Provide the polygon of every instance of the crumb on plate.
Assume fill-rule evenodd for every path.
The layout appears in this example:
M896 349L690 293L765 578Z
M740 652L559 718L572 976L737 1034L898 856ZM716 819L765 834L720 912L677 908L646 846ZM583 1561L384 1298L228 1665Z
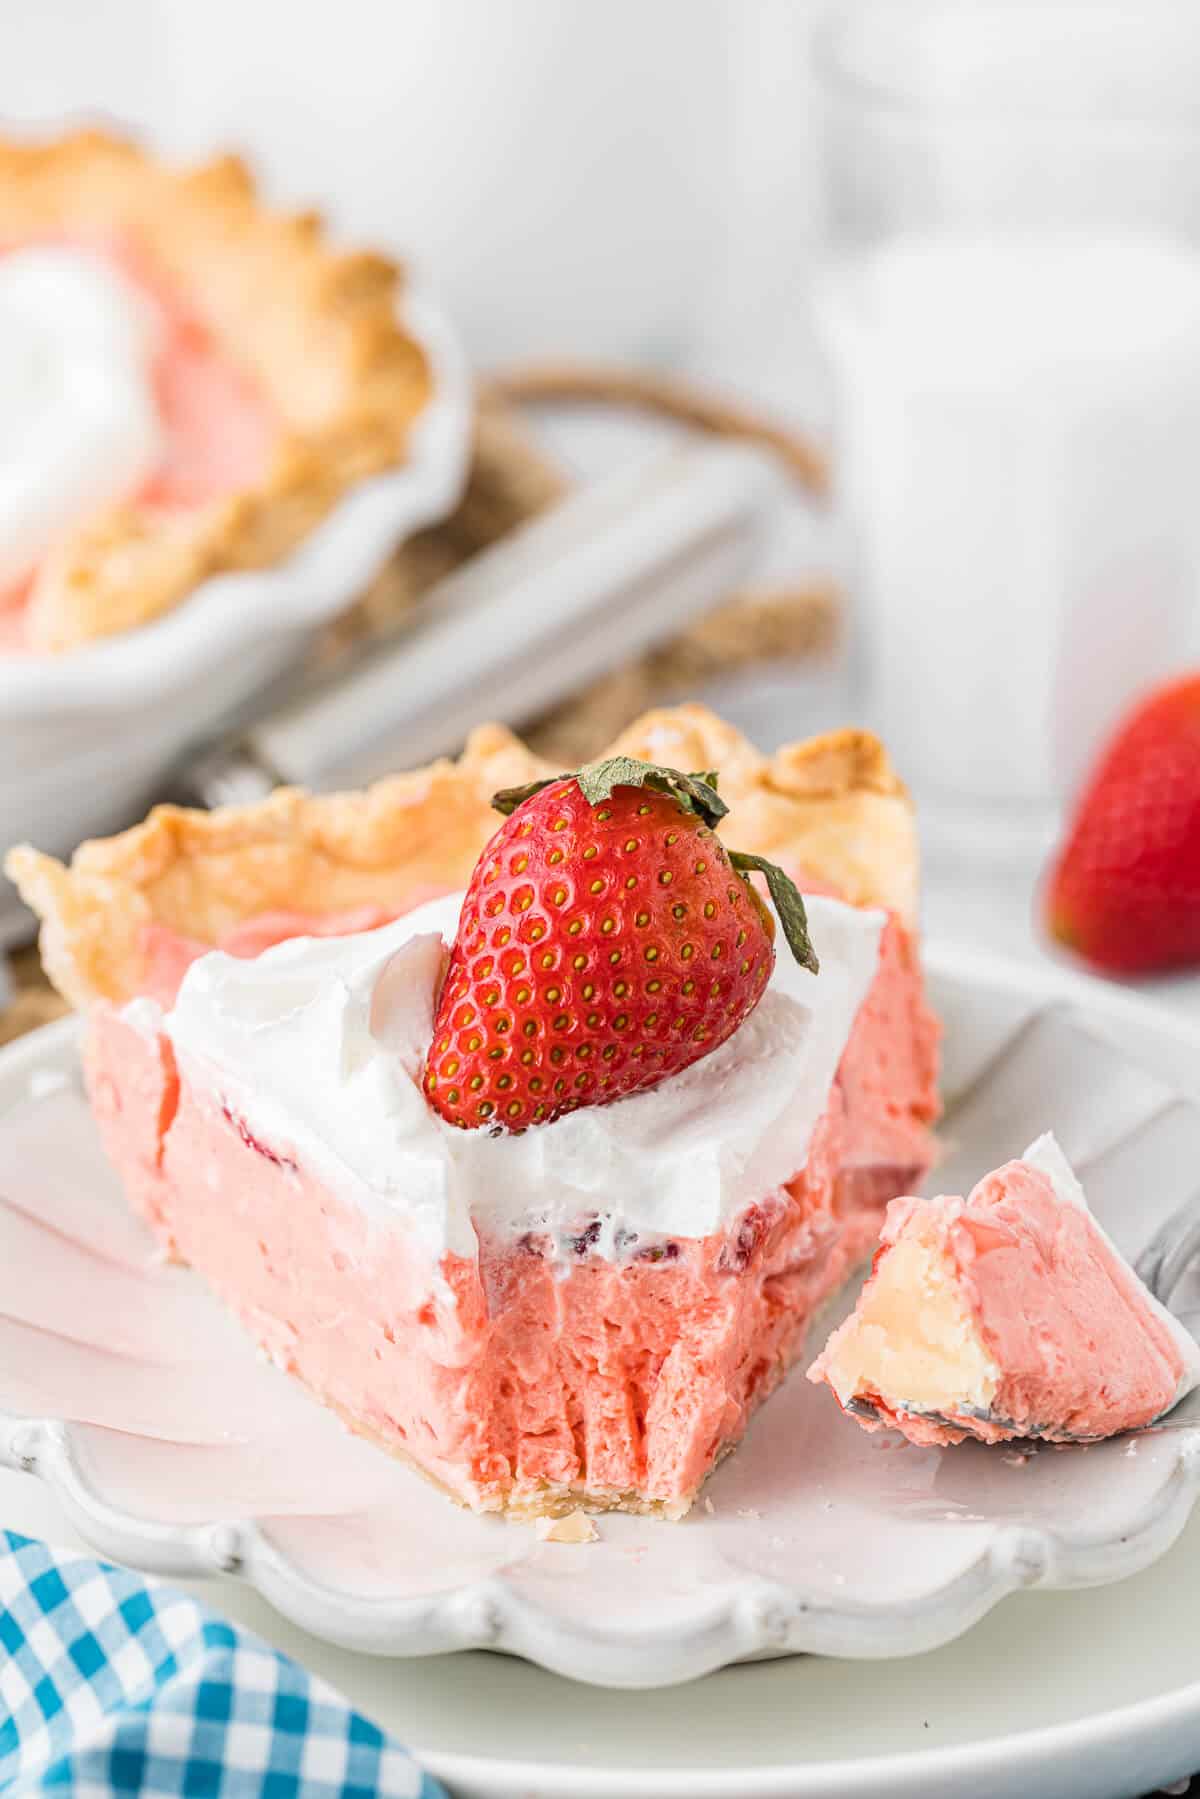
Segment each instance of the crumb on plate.
M577 1510L564 1516L554 1517L539 1516L535 1521L536 1534L541 1540L573 1544L582 1544L598 1540L599 1534L592 1519L584 1511Z

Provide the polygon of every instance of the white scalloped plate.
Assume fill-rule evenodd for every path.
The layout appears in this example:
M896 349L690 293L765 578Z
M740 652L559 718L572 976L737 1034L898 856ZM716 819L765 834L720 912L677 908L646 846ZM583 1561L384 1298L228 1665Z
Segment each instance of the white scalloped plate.
M284 1377L256 1360L244 1337L191 1275L161 1266L104 1165L78 1085L73 1025L45 1030L0 1057L0 1461L42 1474L87 1540L117 1559L172 1576L239 1571L284 1614L316 1635L361 1651L418 1655L479 1646L509 1650L576 1679L632 1688L671 1684L755 1654L808 1650L849 1657L912 1655L955 1637L1017 1586L1067 1587L1116 1580L1150 1564L1178 1535L1200 1486L1200 1429L1177 1429L1086 1448L1043 1448L1026 1458L974 1445L934 1452L861 1431L797 1374L767 1406L688 1520L676 1526L619 1516L600 1520L601 1541L584 1547L541 1543L527 1526L461 1513L419 1478L351 1436ZM1100 986L974 958L930 956L933 994L947 1022L948 1156L937 1185L954 1192L1051 1125L1081 1171L1098 1215L1130 1254L1194 1188L1200 1161L1200 1109L1152 1069L1156 1043L1200 1059L1200 1033Z

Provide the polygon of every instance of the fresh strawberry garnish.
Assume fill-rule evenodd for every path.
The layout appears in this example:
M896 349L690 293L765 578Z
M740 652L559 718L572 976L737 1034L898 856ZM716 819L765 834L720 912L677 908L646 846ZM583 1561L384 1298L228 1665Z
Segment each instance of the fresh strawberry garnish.
M1132 975L1200 963L1200 675L1192 675L1159 689L1135 709L1106 750L1084 792L1066 840L1047 882L1046 915L1050 934L1096 966L1109 973Z
M607 1103L656 1084L714 1050L743 1022L767 986L774 962L774 918L747 877L752 869L763 873L796 960L817 972L800 895L781 870L759 858L727 851L712 828L727 811L710 775L696 776L617 757L568 776L499 794L493 802L508 818L485 848L468 888L439 1001L425 1073L426 1094L443 1117L457 1125L523 1130L579 1107Z

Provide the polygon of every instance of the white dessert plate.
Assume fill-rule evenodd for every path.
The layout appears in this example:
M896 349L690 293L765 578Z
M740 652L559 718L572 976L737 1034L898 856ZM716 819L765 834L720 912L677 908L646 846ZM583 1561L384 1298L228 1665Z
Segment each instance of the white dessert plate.
M1200 1429L1169 1430L1085 1448L919 1450L887 1435L866 1436L798 1372L766 1407L689 1519L677 1526L618 1516L599 1521L600 1541L578 1547L540 1541L528 1527L462 1513L419 1478L348 1434L281 1374L257 1361L243 1335L190 1274L161 1266L107 1173L79 1088L74 1027L67 1023L0 1055L0 1461L42 1474L80 1534L104 1554L175 1577L236 1570L293 1623L330 1642L377 1653L421 1655L474 1647L506 1649L578 1680L623 1687L666 1686L755 1654L808 1650L855 1658L908 1656L954 1639L1017 1587L1064 1588L1113 1581L1151 1564L1180 1532L1200 1484ZM1099 1218L1131 1255L1194 1188L1200 1166L1200 1106L1177 1092L1168 1070L1200 1059L1200 1033L1116 991L981 959L932 954L932 994L947 1023L948 1158L936 1184L956 1192L1051 1125L1080 1172Z

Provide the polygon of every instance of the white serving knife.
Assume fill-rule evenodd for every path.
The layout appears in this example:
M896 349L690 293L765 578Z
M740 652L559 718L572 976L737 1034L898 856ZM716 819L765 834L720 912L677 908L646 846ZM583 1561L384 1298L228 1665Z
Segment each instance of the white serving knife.
M179 780L184 796L207 805L250 801L283 782L323 790L362 783L458 749L473 725L488 718L519 726L715 606L750 572L787 478L762 451L738 444L706 442L674 448L589 485L472 560L424 594L415 619L384 639L349 652L331 671L290 690L275 710L191 761Z

